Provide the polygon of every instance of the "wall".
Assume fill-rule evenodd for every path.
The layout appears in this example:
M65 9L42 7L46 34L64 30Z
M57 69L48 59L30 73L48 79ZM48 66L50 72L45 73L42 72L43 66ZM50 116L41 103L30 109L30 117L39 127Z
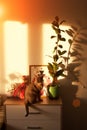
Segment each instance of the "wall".
M41 61L38 59L41 59L41 44L42 40L41 31L41 24L46 23L51 23L54 17L57 15L62 19L66 19L68 23L76 24L76 21L80 21L83 25L86 25L87 21L87 1L85 0L81 1L83 0L1 0L1 2L5 5L6 9L5 15L3 18L3 20L17 20L23 22L28 22L30 27L30 44L31 42L29 54L30 56L30 64L41 64ZM62 83L61 92L61 94L63 102L63 120L62 125L63 130L87 130L87 126L86 122L87 116L87 92L86 88L79 87L81 88L79 88L75 86L72 86L70 80L68 79L64 79ZM85 83L85 87L86 87L87 80L87 76L86 75L87 69L86 64L87 66L87 60L84 60L86 61L82 64L81 71L81 77L80 75L81 80ZM80 107L76 108L72 106L73 99L75 98L77 97L79 98L81 102ZM87 58L87 47L85 46L84 45L83 56L85 55L85 58ZM2 38L2 34L0 34L0 41L2 48L4 47L2 45L3 41L1 40ZM3 52L0 51L1 55L3 55ZM0 66L3 66L2 62L0 62L1 63ZM2 69L1 71L1 75L3 75Z

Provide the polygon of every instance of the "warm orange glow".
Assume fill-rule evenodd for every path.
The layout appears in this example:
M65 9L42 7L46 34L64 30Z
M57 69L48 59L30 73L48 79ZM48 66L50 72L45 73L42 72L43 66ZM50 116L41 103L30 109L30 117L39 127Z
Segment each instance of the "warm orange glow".
M28 25L26 24L22 24L24 23L18 22L6 21L4 24L4 54L5 52L4 56L5 54L4 60L5 58L4 64L5 62L5 76L8 80L9 79L9 75L12 74L16 75L14 74L18 73L22 75L28 75L29 72L28 67L29 63L27 62L29 62L28 59L29 61L28 54L29 50L28 49Z
M2 17L3 16L5 11L3 6L1 4L0 7L0 17Z

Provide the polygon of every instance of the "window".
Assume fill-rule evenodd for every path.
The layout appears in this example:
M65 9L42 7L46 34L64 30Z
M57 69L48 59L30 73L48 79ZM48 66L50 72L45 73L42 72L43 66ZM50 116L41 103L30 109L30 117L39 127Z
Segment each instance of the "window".
M4 61L5 69L4 67L5 72L5 76L6 80L8 78L10 74L14 74L25 75L29 74L29 68L28 70L29 63L28 52L29 54L28 39L28 24L15 21L6 21L4 24Z

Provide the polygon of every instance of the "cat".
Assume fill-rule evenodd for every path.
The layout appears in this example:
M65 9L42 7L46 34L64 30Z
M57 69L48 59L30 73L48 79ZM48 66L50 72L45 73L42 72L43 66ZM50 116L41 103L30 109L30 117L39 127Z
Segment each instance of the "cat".
M40 98L41 94L40 93L43 87L43 81L41 76L36 76L33 82L31 82L27 87L26 85L25 94L25 99L24 100L26 113L25 116L26 118L29 114L29 106L30 106L35 103L43 100Z

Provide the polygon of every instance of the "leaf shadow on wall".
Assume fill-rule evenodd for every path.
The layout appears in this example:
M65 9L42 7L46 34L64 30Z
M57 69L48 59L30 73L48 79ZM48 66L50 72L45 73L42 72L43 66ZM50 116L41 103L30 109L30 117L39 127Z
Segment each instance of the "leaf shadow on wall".
M83 130L81 129L87 130L87 124L86 126L87 122L86 120L87 118L87 111L86 113L87 107L87 100L83 100L85 99L79 97L79 95L77 98L77 94L80 86L76 85L78 84L74 85L71 83L74 81L78 81L78 80L80 76L80 69L78 69L76 70L76 74L74 70L79 67L80 68L81 66L81 64L80 63L72 64L74 63L70 64L69 68L70 72L69 70L68 75L66 78L60 80L61 87L60 88L60 93L62 100L63 104L62 111L62 129L65 130ZM77 101L75 106L74 107L73 102L75 100L79 101L78 102ZM83 88L80 88L85 90L86 89L84 85L83 84ZM78 76L77 77L73 75L78 74ZM83 63L83 60L82 61Z
M68 74L66 78L60 80L61 87L60 88L60 93L62 100L63 105L62 110L62 130L87 130L87 100L87 95L85 99L84 99L82 95L77 96L78 90L82 90L83 89L86 93L87 91L86 85L85 81L87 80L86 78L84 82L82 79L81 80L82 76L84 77L85 72L86 74L86 69L84 72L82 66L85 63L87 63L87 52L84 56L84 45L86 49L87 47L87 33L82 32L83 36L84 37L80 37L76 42L78 42L79 43L75 44L75 48L74 48L77 52L77 56L75 53L74 57L75 56L74 62L70 63L67 68L68 68ZM72 84L73 81L77 82L77 84ZM83 75L82 73L83 71ZM86 29L87 31L87 28Z

